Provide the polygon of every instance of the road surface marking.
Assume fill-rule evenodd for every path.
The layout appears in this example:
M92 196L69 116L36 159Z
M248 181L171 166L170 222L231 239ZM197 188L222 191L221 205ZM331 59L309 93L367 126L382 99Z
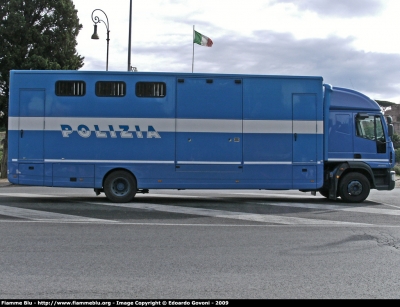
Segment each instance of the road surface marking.
M395 210L379 208L380 209L356 206L335 205L323 204L297 203L289 203L281 202L275 203L268 200L264 202L253 202L247 201L246 204L254 204L266 206L275 206L300 208L311 209L327 210L342 211L355 212L372 214L395 215L400 215L400 210ZM179 198L186 197L181 195L161 194L155 194L150 196L156 196L172 198ZM191 196L187 196L187 198L193 198L216 199L224 199L221 197L212 197ZM241 194L248 195L252 195L256 196L261 194L241 193L234 193L237 195ZM286 199L287 197L285 194L284 196ZM283 195L279 195L279 196L283 197ZM277 196L278 194L273 194ZM297 196L294 198L298 198Z
M0 215L10 216L13 217L31 220L40 221L48 221L71 222L98 222L105 223L103 222L112 223L117 223L117 221L108 220L92 218L85 217L65 214L56 213L52 212L37 210L27 209L0 205Z
M242 220L257 222L264 222L288 225L373 225L371 224L346 222L314 219L292 217L276 215L262 214L258 214L211 209L154 204L140 203L134 202L126 204L102 203L85 201L82 198L79 202L96 205L123 207L134 209L149 210L164 212L204 216ZM71 215L54 213L50 212L4 206L0 206L0 215L5 215L40 221L45 220L73 221L90 222L106 222L117 223L117 221L82 217ZM248 204L253 204L267 206L276 206L323 210L346 211L373 214L400 215L400 210L381 209L361 207L320 204L290 203L280 202L276 203L265 201L267 202L245 202ZM54 195L21 193L0 193L0 196L4 196L30 198L72 198L68 195ZM175 195L165 194L154 194L153 196L173 198L177 197L181 198L222 199L219 197L211 197ZM137 200L141 199L138 196Z
M256 214L241 212L236 212L210 209L164 205L143 203L128 203L122 204L89 202L87 203L98 205L120 207L133 209L150 210L173 213L193 215L206 216L218 218L224 218L242 220L257 222L264 222L288 225L360 225L365 226L369 225L372 226L372 224L358 223L335 221L312 219L280 216L276 215Z

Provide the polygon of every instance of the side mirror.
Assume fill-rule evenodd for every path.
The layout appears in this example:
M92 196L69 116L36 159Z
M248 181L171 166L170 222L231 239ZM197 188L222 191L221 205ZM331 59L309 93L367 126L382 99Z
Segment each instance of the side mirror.
M392 117L391 116L387 116L387 121L388 125L392 124Z
M394 129L393 124L389 124L388 127L388 133L389 137L390 137L392 138L394 134Z

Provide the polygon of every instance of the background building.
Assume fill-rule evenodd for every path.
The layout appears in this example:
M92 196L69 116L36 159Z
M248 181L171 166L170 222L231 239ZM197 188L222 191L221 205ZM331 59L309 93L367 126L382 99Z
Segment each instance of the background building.
M393 120L394 130L396 134L400 134L400 104L396 104L396 105L391 106L391 110L384 111L386 116L391 116Z

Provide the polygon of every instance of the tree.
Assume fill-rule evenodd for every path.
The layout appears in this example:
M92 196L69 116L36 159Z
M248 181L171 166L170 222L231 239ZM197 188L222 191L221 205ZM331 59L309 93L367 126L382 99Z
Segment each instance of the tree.
M1 0L0 5L0 110L5 114L0 120L0 127L8 125L9 70L61 70L75 70L82 67L84 58L76 53L76 38L82 26L80 23L72 0ZM6 129L6 140L3 146L3 158L0 165L1 177L6 179L8 145L7 140L8 131Z

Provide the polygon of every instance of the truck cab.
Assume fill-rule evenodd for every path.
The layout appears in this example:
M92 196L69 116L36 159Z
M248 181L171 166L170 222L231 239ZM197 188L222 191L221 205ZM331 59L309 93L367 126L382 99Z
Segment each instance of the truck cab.
M395 181L393 168L395 164L395 154L391 137L393 133L393 126L390 118L385 118L378 104L374 101L361 93L348 89L336 87L328 87L330 99L329 108L329 121L325 123L329 133L325 133L327 150L326 151L325 176L324 186L321 193L334 200L338 195L346 202L358 202L364 200L368 195L371 188L379 190L390 190L394 188Z

